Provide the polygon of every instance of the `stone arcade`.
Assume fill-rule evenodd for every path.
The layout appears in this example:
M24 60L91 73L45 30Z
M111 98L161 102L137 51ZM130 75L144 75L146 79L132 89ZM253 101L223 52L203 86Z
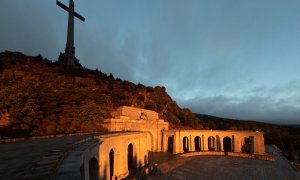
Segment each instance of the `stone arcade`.
M211 151L220 152L224 151L229 152L246 152L252 154L261 155L265 155L265 150L263 132L239 131L203 130L169 130L169 123L159 118L158 114L153 111L131 107L123 106L111 114L113 118L105 120L104 125L110 132L116 132L95 137L97 143L83 149L77 151L71 152L62 164L58 173L58 179L121 179L127 177L131 169L143 166L148 163L148 152L168 152L174 154L192 152L207 152Z

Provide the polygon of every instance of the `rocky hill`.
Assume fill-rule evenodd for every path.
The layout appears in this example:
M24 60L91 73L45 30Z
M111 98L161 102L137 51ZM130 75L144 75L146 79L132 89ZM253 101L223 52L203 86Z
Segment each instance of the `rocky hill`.
M166 89L160 86L152 87L147 87L141 84L136 84L116 78L112 74L107 75L98 70L92 70L79 66L75 68L65 68L59 61L55 62L45 59L41 55L35 56L29 56L19 53L6 52L0 53L0 136L5 137L12 137L28 135L38 135L62 133L101 131L101 122L106 118L110 117L110 113L118 107L124 105L131 106L153 110L159 113L160 117L170 122L172 128L191 128L202 129L203 126L200 120L188 109L181 109L171 97L166 93Z

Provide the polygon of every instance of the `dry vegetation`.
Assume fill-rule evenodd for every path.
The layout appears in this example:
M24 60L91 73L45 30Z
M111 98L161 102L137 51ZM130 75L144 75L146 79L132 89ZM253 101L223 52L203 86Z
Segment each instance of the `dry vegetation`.
M203 128L200 120L188 109L181 109L171 98L166 92L165 87L149 87L139 84L137 85L130 82L119 79L115 79L112 74L107 75L98 70L91 70L78 66L77 68L67 69L62 65L61 61L53 62L43 58L41 55L34 57L24 55L20 53L2 52L0 56L0 131L2 137L9 137L26 136L63 133L102 131L101 122L106 118L110 117L110 113L118 107L124 105L131 106L153 110L159 113L160 117L170 122L172 127L181 127L186 126L200 129Z

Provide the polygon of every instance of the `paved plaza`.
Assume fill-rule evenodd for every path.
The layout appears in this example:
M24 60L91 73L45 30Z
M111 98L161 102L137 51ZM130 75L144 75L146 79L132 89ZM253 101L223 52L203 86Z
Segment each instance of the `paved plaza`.
M264 180L270 179L271 180L300 180L300 173L295 170L284 158L269 146L268 148L269 152L273 152L275 157L275 161L267 161L254 159L234 157L220 156L207 156L183 157L179 157L179 156L162 163L158 166L165 174L162 176L157 177L152 175L148 176L148 180L152 179L155 180L163 180L167 179L182 180L188 179L219 180ZM182 165L178 166L178 163Z
M254 159L223 156L205 156L183 157L179 155L172 155L168 153L149 153L150 163L157 163L159 168L164 175L160 176L149 175L146 179L161 180L169 179L180 180L190 179L229 180L252 180L256 179L287 180L300 180L300 173L293 168L285 158L275 151L272 146L266 146L266 150L274 155L276 161L267 161ZM0 174L1 180L20 179L49 179L53 178L53 173L57 167L59 158L70 145L93 135L85 135L81 136L75 136L45 139L37 139L21 141L16 143L12 143L0 144Z
M57 167L59 160L65 152L72 144L92 135L84 135L82 136L67 136L58 138L42 139L34 139L28 140L12 143L8 143L0 144L0 180L29 179L47 179L51 178L54 174L53 173Z

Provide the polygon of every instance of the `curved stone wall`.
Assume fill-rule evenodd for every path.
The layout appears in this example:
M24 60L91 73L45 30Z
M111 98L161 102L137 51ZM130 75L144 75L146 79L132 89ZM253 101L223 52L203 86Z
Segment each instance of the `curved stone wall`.
M113 167L113 172L112 174L113 178L117 177L117 179L124 178L129 174L128 163L128 148L131 143L133 147L133 158L136 164L136 168L144 166L148 161L148 152L146 142L147 144L147 134L143 132L128 132L126 133L119 133L117 134L98 137L101 141L99 152L99 160L100 158L99 165L100 175L101 179L110 179L111 171L111 166L112 168L110 157L110 153L113 149L114 154Z
M246 151L250 154L255 155L264 155L265 153L263 132L240 131L204 130L168 130L170 124L159 118L157 112L130 107L120 107L116 112L112 113L113 118L105 120L104 126L107 130L116 133L110 133L93 137L98 141L100 145L90 147L80 153L76 158L80 158L80 163L76 165L77 170L80 169L81 177L85 179L121 179L127 177L131 169L141 167L148 163L148 151L159 152L169 152L173 154L204 151L203 152L213 151L217 154L225 154L220 152L225 151L226 153L235 152L233 155Z
M147 137L147 133L143 132L122 132L120 133L114 133L96 136L94 137L93 144L88 142L77 148L72 151L64 161L61 166L58 173L57 179L105 179L110 180L111 175L115 179L121 179L127 177L129 173L130 168L136 169L135 168L141 167L148 163ZM113 159L111 159L111 152L113 152Z

